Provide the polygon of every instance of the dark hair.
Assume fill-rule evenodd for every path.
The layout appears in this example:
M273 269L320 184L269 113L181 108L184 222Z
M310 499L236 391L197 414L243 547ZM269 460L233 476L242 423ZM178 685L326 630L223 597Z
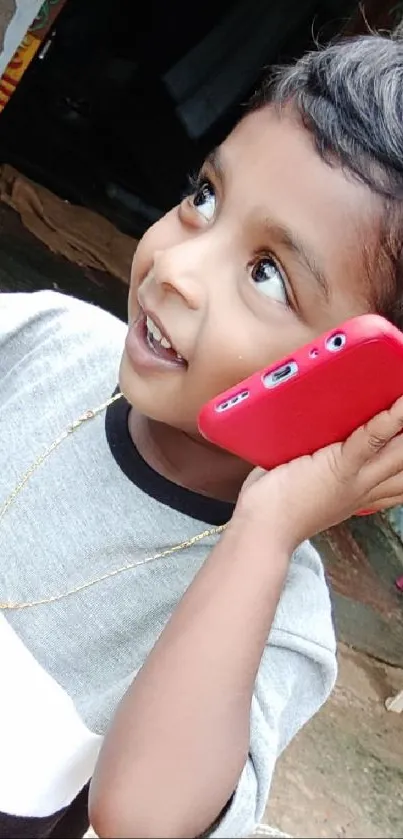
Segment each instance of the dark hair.
M403 40L373 35L369 35L339 41L323 49L307 53L293 65L277 68L254 95L249 103L248 110L256 110L270 104L280 107L290 105L313 138L317 151L328 164L341 166L380 197L383 207L380 225L380 244L375 265L369 268L375 308L403 329Z

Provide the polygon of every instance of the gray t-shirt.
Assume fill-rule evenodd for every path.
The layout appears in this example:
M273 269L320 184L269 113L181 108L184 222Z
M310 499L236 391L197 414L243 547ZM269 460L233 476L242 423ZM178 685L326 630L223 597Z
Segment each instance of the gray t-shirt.
M85 814L87 788L105 730L120 700L216 540L211 536L188 549L124 571L66 597L22 610L0 610L0 836L51 835L57 820L71 818L74 808ZM52 598L111 571L163 551L229 518L232 507L181 488L154 472L137 453L127 431L128 404L122 399L66 439L35 472L0 522L0 602L26 602ZM104 311L53 292L0 295L0 508L28 467L72 420L108 399L116 387L119 362L127 327ZM326 699L334 683L336 669L334 636L329 597L321 561L312 546L305 542L294 555L259 670L251 710L250 755L228 808L211 835L219 837L246 836L262 817L277 756Z

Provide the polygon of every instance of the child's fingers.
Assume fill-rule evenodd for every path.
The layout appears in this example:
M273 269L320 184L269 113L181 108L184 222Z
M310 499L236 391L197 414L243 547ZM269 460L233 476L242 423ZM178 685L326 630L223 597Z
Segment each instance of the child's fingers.
M393 497L386 496L380 499L376 502L376 506L378 511L389 509L395 507L402 505L403 501L403 494Z
M403 469L382 481L374 487L370 494L370 507L374 502L381 507L381 503L385 505L385 501L388 500L388 507L403 503Z
M370 506L365 508L365 511L357 511L354 515L366 515L377 512L392 508L403 504L403 494L392 497L384 496L374 501Z
M373 457L365 464L365 474L366 478L373 486L377 486L382 483L400 474L400 479L403 486L403 434L399 433L385 444L375 457Z
M403 397L400 397L389 410L384 411L376 416L365 425L356 430L347 440L342 447L343 454L350 462L354 470L358 471L366 464L382 451L389 442L398 434L403 430Z

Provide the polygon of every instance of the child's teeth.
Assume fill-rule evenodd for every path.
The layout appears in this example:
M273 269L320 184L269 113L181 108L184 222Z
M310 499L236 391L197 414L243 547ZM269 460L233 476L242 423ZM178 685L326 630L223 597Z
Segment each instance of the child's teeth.
M149 316L147 316L146 321L148 335L152 336L153 340L159 343L166 349L172 349L172 345L170 343L167 338L164 337L159 329Z
M148 330L155 340L160 341L162 336L160 331L159 329L154 323L148 315L147 317L147 328Z
M159 343L164 349L169 350L173 349L172 345L168 340L161 332L155 324L153 320L152 321L148 314L146 319L147 327L147 339L150 346L153 350L153 346L151 338ZM177 353L176 354L180 361L184 361L183 360L182 356Z

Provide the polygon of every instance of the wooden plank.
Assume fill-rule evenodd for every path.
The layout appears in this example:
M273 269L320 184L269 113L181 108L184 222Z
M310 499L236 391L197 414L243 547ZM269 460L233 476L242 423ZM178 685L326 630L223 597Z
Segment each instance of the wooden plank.
M22 292L52 289L66 293L100 306L124 320L127 316L127 285L107 273L88 268L83 269L54 254L37 239L23 226L17 213L0 201L0 291L18 291Z

